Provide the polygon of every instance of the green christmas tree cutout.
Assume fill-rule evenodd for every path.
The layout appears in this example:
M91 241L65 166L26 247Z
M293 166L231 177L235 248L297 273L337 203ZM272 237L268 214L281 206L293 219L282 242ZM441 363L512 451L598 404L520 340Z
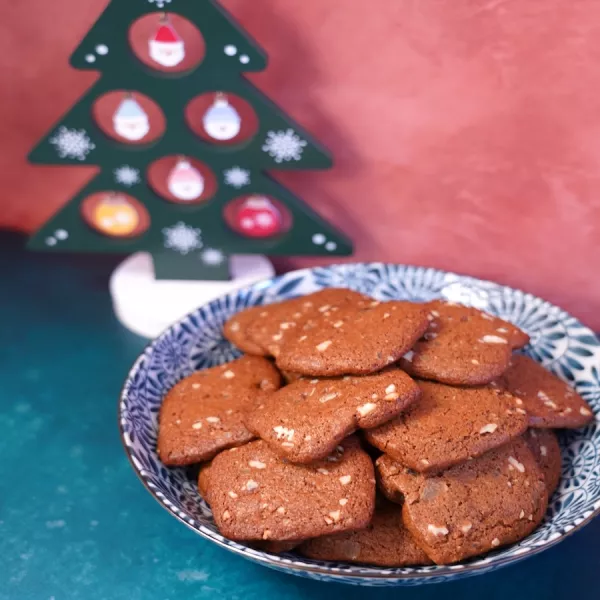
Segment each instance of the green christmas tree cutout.
M223 9L210 0L128 0L113 0L71 57L74 68L100 70L103 75L34 148L29 158L34 163L99 165L102 171L35 234L28 245L35 250L48 250L128 253L142 250L152 253L157 279L227 279L229 254L312 255L349 255L352 249L351 243L264 171L271 169L310 169L330 167L332 161L324 148L244 78L242 73L266 68L266 57ZM168 72L186 60L186 46L171 22L176 14L194 24L204 40L204 54L198 64L183 72ZM148 56L135 55L130 45L131 25L147 14L158 30L148 41ZM101 125L95 112L100 102L112 97L118 100L108 124ZM157 106L167 124L155 140L157 125L150 117L152 106ZM201 118L189 119L186 110L195 102L208 102ZM169 169L155 183L148 174L168 163ZM165 18L157 9L161 3L171 11ZM239 136L254 122L254 130L243 139ZM243 115L244 105L249 105L252 115ZM150 67L155 60L160 70Z

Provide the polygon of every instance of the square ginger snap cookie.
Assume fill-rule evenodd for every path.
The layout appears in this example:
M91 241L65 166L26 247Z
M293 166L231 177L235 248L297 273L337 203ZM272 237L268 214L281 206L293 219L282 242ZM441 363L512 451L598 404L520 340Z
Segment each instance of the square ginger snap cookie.
M299 553L312 559L367 564L392 567L427 565L432 562L427 555L417 544L402 522L401 507L382 498L378 498L374 516L370 524L364 529L328 535L309 540L300 545L298 549Z
M240 327L239 331L235 332L237 339L243 334L246 344L250 343L263 349L264 353L277 356L281 347L301 328L324 314L332 315L346 306L358 305L362 306L370 302L370 298L352 290L343 288L327 288L307 295L251 309L250 318L245 310L226 322L224 332L230 336L237 323Z
M312 376L328 377L348 374L363 375L376 372L400 359L424 333L428 326L427 311L423 304L397 301L385 302L372 301L367 304L356 303L345 306L334 313L326 311L293 330L285 339L276 356L276 364L281 370Z
M515 354L512 358L510 366L496 383L522 400L522 407L528 414L530 426L540 428L576 428L584 426L593 420L594 416L590 407L580 395L566 383L532 359L524 355Z
M376 462L382 489L390 499L403 501L403 521L419 545L436 564L451 564L518 541L533 531L543 518L547 505L547 491L542 472L524 440L519 438L474 460L450 468L437 475L428 476L414 472L384 455Z
M231 539L247 541L258 540L283 541L303 540L327 534L366 527L372 518L375 496L374 468L370 458L361 448L356 438L350 437L340 444L328 460L318 461L309 465L297 465L281 459L263 440L253 441L243 446L222 452L212 462L207 481L203 481L203 486L216 523L223 535Z
M244 414L243 421L249 430L266 441L277 454L297 463L307 463L327 457L341 441L355 430L374 427L394 418L419 398L420 391L416 383L405 373L393 365L382 371L361 377L349 376L321 379L302 378L263 398Z
M464 385L473 386L487 384L500 375L508 368L513 349L520 348L527 344L529 337L517 327L505 321L474 308L436 300L426 304L429 315L430 324L426 333L413 349L404 356L400 364L410 375L423 379L428 379L452 385Z
M365 434L367 441L402 464L414 470L425 473L436 472L478 456L519 436L526 431L528 424L526 412L516 404L516 398L506 392L490 387L465 388L453 387L433 382L419 381L418 385L422 393L420 399L395 418L382 426L367 430Z
M246 443L254 437L242 423L242 412L261 395L274 391L279 388L281 378L277 370L266 358L245 356L230 363L196 372L176 384L167 394L160 409L157 450L162 462L170 466L187 465L211 459L220 450Z

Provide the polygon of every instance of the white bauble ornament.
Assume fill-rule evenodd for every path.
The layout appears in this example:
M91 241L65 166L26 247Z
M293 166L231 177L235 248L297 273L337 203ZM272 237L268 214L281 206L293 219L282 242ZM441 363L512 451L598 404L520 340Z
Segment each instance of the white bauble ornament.
M228 102L225 96L218 95L213 104L206 112L203 117L203 126L207 134L214 139L221 141L230 140L240 133L241 125L241 118L239 114Z
M183 42L173 27L166 22L159 27L154 37L149 40L149 56L156 62L162 66L170 68L175 66L182 62L185 57L185 47Z
M200 198L204 190L204 179L198 170L192 166L190 162L186 160L180 160L171 171L167 179L167 183L170 193L178 199L184 201L192 201Z
M120 136L131 141L138 141L144 138L150 130L150 125L148 116L139 104L132 97L127 97L120 104L113 116L113 126L116 133Z

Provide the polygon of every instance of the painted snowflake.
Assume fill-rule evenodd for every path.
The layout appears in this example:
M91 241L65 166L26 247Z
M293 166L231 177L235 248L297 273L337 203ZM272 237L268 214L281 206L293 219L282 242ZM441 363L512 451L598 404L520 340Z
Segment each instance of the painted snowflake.
M60 158L65 158L76 159L81 161L85 160L90 151L95 149L95 145L90 139L84 129L70 129L62 125L53 137L50 138L50 143L55 146L57 152Z
M124 165L113 170L114 171L115 181L125 186L130 187L135 184L140 183L141 179L139 170L132 167L128 165Z
M170 0L149 0L147 1L151 4L155 4L157 7L158 8L162 8L167 4L168 4L172 1Z
M196 249L202 248L201 230L190 226L180 221L176 225L162 229L164 236L164 246L186 256L190 252Z
M246 169L241 168L237 166L231 168L224 171L224 180L226 184L238 189L246 185L250 184L250 171Z
M299 137L291 128L285 131L269 131L262 149L263 151L268 153L274 159L276 163L287 162L291 160L300 160L304 148L308 143Z
M212 248L207 248L199 255L203 263L209 266L217 266L223 263L225 259L224 253L220 250Z

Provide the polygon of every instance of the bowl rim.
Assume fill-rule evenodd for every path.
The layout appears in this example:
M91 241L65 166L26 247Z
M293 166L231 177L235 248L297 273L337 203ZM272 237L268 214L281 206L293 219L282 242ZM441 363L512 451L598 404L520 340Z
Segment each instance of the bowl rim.
M459 563L448 565L434 565L435 569L428 572L400 573L368 572L352 573L351 568L370 569L381 571L394 569L399 567L383 567L360 563L343 563L343 561L320 561L347 565L348 571L342 571L335 567L324 565L296 564L292 559L280 563L279 556L262 550L246 553L244 543L222 539L188 522L158 496L146 480L132 458L122 422L122 411L129 382L143 360L161 338L198 310L228 295L259 288L267 287L284 277L309 273L319 268L337 268L346 266L413 268L428 270L441 274L467 278L480 283L495 285L508 290L541 300L551 308L555 308L571 317L572 315L550 302L523 290L492 281L441 269L410 264L381 262L359 262L337 263L294 270L241 287L221 295L199 306L162 330L156 337L148 342L128 370L118 398L117 409L117 417L120 440L128 460L136 475L144 487L161 507L195 533L227 550L261 565L284 571L291 571L295 574L312 573L324 576L330 579L349 580L381 580L393 582L418 579L427 584L431 579L460 577L482 574L491 569L496 569L515 564L555 546L566 538L579 531L600 514L600 505L570 529L535 547L528 547L520 554L493 559L494 552L501 552L504 548L484 554L485 558L476 563ZM597 339L597 334L590 329Z

